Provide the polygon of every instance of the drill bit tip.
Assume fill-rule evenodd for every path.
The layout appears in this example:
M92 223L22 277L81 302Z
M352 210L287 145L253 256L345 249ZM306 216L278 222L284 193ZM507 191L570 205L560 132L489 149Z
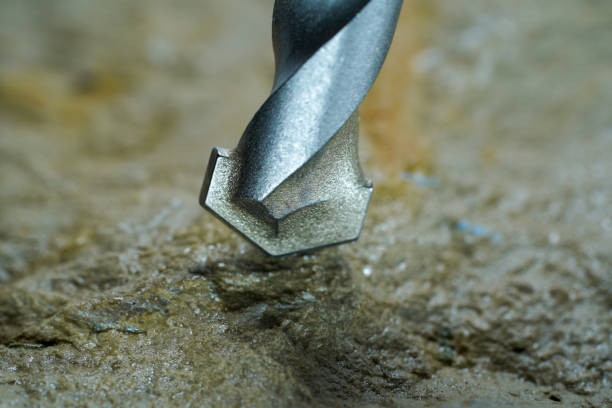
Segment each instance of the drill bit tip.
M356 134L355 129L358 120L356 114L316 157L295 173L276 191L261 202L244 201L234 198L242 163L240 155L236 150L216 148L212 152L199 203L271 256L281 256L353 241L359 237L372 192L372 184L364 178L358 166L356 144L352 139Z

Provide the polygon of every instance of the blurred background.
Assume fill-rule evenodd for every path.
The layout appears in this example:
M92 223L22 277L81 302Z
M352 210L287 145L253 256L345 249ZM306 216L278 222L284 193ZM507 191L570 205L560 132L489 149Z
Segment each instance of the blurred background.
M536 303L495 303L490 322L512 309L519 315L535 304L552 301L572 335L551 338L566 366L539 366L547 357L538 357L518 368L492 364L541 385L563 384L578 395L592 395L606 387L610 366L609 344L612 272L612 2L605 0L406 0L394 43L382 73L362 107L361 154L366 174L375 181L375 194L362 239L351 247L338 249L364 281L358 284L374 298L401 304L417 292L455 306L467 285L474 290L472 303L507 292L516 278L529 286L518 290ZM31 300L43 292L62 298L22 313L18 302L0 302L7 315L0 317L0 340L9 342L26 327L22 320L38 321L69 301L120 289L126 292L163 272L183 251L193 262L249 251L247 245L198 207L197 197L212 146L234 147L251 117L268 95L274 72L270 25L273 0L134 0L0 0L0 286ZM448 316L448 322L467 322L467 330L488 330L462 311ZM136 250L157 252L146 268L134 260ZM590 344L590 360L586 362L570 344ZM520 338L528 344L535 342L532 331ZM568 299L584 299L579 312ZM571 376L553 367L573 367ZM550 330L538 325L536 317L530 330Z
M0 105L3 230L20 235L13 223L40 231L39 224L72 223L80 210L102 216L110 209L107 203L154 186L176 188L192 206L211 146L234 147L250 118L268 95L274 70L269 28L272 0L241 2L208 0L154 1L149 2L56 0L4 1L0 2ZM439 177L447 173L482 171L482 178L498 177L499 184L523 175L530 186L539 181L541 188L586 189L608 177L612 117L608 108L612 97L611 6L606 1L562 2L553 6L520 1L509 5L499 1L407 1L392 51L378 82L362 108L364 142L361 153L375 182L406 173ZM581 228L610 231L612 220L595 208L575 208ZM598 203L610 198L608 191L584 191ZM564 196L549 205L577 207Z

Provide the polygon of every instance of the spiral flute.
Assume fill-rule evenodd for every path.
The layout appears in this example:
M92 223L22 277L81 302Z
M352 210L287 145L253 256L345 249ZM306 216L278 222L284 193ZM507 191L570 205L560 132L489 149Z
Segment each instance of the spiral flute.
M352 241L359 237L372 192L372 185L365 178L360 167L357 147L359 122L358 108L373 84L381 68L391 43L403 0L275 0L273 21L273 40L276 62L276 73L271 94L250 122L236 149L214 148L210 159L200 198L202 205L269 254L279 256Z

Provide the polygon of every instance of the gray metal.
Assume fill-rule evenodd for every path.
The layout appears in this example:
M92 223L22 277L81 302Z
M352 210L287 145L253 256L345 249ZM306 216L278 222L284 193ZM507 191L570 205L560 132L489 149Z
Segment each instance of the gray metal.
M233 150L214 148L210 159L200 198L202 205L269 254L279 256L352 241L359 237L372 191L372 185L365 178L360 167L357 147L359 122L358 107L376 79L390 46L403 0L275 0L273 21L273 39L276 62L276 73L272 93L248 125L237 147Z

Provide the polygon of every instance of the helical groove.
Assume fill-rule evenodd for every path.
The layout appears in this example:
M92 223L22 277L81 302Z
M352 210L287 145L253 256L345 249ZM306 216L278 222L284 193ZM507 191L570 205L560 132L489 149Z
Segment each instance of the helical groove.
M294 173L308 162L342 127L352 116L372 86L381 68L391 43L403 0L275 0L273 21L273 38L276 63L276 73L272 93L248 125L237 148L237 152L242 155L242 166L235 198L251 202L261 202Z

